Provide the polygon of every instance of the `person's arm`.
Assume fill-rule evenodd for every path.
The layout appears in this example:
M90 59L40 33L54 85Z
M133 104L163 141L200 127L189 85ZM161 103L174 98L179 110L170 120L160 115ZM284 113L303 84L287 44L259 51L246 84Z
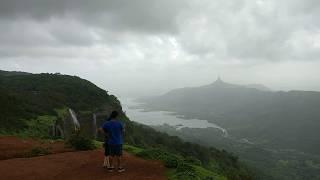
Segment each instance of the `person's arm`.
M104 131L102 127L98 127L100 128L97 128L97 132L105 133L104 132Z
M107 130L107 124L106 123L104 124L99 128L98 127L98 131L99 131L104 134L107 135L108 135L106 128Z

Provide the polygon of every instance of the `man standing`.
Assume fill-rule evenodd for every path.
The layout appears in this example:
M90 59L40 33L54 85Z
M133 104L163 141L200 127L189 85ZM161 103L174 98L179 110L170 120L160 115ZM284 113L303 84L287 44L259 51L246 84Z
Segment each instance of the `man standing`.
M104 131L108 136L108 143L109 147L111 159L110 157L110 167L107 169L112 172L114 168L113 164L116 158L117 164L118 172L122 172L126 170L122 167L122 153L123 137L124 129L122 123L118 120L117 119L118 115L118 111L113 111L110 116L110 120L103 124L102 128Z

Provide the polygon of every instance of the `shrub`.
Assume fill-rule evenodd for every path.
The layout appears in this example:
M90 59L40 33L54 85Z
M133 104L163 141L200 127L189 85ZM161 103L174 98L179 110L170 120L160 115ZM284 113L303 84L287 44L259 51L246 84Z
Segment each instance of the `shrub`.
M177 168L179 161L180 161L176 156L172 155L169 155L165 157L164 162L166 167L169 168Z
M146 149L148 150L144 150L138 153L137 152L137 156L143 157L143 158L159 160L163 161L166 167L171 168L176 168L181 160L180 159L178 156L171 154L159 149Z
M186 172L195 173L195 171L194 167L190 164L184 162L180 162L182 163L179 163L177 168L177 172Z
M181 180L179 179L183 180L181 179L188 180L190 179L195 180L200 179L200 178L197 174L195 169L191 164L187 163L186 163L182 161L182 162L179 163L176 170L178 179Z
M190 157L186 157L184 160L184 162L195 165L201 166L202 164L200 160L196 158L189 156Z
M176 174L176 176L178 180L200 180L201 178L194 173L190 172L180 172Z
M31 149L31 151L27 153L27 157L41 156L50 154L49 150L46 148L38 147L34 147L36 148Z
M77 150L92 150L96 148L95 143L90 139L80 134L74 134L67 140L67 144L71 146L73 148Z

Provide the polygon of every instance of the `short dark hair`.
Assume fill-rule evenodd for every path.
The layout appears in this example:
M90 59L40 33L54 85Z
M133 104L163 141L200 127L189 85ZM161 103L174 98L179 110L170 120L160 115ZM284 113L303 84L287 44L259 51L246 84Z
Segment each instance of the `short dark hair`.
M110 120L113 119L117 118L119 114L117 111L112 111L109 117Z

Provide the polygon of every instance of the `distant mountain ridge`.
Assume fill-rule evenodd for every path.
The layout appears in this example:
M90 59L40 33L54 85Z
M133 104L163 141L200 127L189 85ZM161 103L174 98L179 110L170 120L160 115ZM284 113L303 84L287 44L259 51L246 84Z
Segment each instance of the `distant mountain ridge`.
M204 87L208 86L215 87L222 87L227 88L227 87L231 88L240 87L238 86L242 87L255 89L263 91L270 91L272 90L264 85L260 84L253 84L241 85L228 83L224 81L219 77L218 77L216 81L215 81L209 85L201 86Z
M200 90L221 89L239 89L243 88L255 90L264 91L272 91L271 89L261 84L252 84L244 85L234 84L228 83L224 81L219 77L218 76L217 80L210 84L197 87L188 87L175 89L170 91L165 94L164 95L164 96L181 90L182 91L195 91ZM142 99L144 99L143 97Z
M248 84L250 85L246 85L246 87L251 88L257 89L263 91L273 91L271 89L261 84Z
M228 129L231 134L240 138L246 138L258 144L280 148L289 149L296 149L302 151L316 153L320 153L320 141L318 141L320 125L320 92L304 91L291 91L287 92L277 91L271 91L263 86L251 86L231 84L224 82L219 78L213 83L205 86L175 89L163 95L155 97L140 99L147 104L143 107L155 110L161 110L172 111L188 117L204 119L208 120Z

